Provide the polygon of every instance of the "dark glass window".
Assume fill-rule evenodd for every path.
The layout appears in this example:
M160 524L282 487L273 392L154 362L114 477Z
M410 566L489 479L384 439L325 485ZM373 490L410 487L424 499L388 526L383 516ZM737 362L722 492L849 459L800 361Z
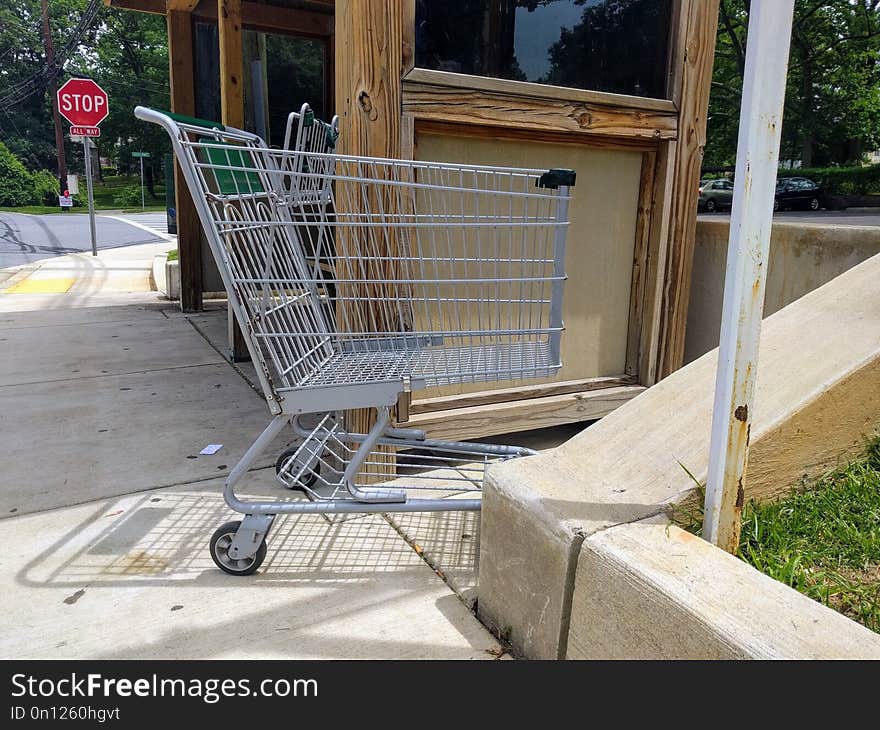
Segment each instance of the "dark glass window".
M666 74L669 34L673 0L416 0L416 65L423 68L657 98L666 97Z
M244 102L245 128L263 136L271 145L280 146L283 142L287 117L290 112L299 110L303 102L308 102L318 117L323 119L326 113L325 90L326 45L317 40L243 30ZM221 115L219 74L219 39L216 25L196 22L194 26L195 72L196 81L195 98L196 115L206 119L219 120Z

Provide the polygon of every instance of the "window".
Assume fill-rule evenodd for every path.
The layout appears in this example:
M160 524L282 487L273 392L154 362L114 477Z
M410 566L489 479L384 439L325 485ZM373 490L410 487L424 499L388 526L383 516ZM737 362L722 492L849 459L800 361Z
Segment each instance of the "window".
M243 65L245 76L243 85L244 97L245 129L261 135L272 145L280 146L283 142L287 117L290 112L299 110L303 102L308 102L319 118L325 117L325 82L326 44L318 40L244 30L242 35ZM220 100L219 38L216 24L196 22L194 26L194 38L196 89L195 99L196 115L206 119L219 120L221 115Z
M657 98L665 98L668 43L673 0L447 0L416 0L416 65L423 68Z

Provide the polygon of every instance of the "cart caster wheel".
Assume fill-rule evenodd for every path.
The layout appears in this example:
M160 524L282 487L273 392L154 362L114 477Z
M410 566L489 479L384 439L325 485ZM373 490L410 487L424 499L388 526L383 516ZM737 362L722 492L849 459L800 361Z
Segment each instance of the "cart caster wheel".
M230 575L243 576L252 574L260 567L266 556L267 548L265 538L261 543L257 551L253 556L243 559L233 559L227 554L235 535L242 521L231 521L216 529L210 541L210 551L212 559L219 568Z
M314 465L312 470L302 476L300 483L295 483L291 485L282 482L285 487L291 490L305 492L307 488L311 489L318 480L318 474L320 467L320 461ZM276 461L275 466L276 476L280 473L286 461L297 452L297 446L286 450L281 453Z

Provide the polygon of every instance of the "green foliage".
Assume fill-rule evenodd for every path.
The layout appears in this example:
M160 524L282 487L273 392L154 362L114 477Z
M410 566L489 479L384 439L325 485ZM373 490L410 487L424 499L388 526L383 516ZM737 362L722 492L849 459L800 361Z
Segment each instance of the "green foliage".
M800 160L804 167L859 162L865 152L880 147L880 16L880 4L874 0L796 0L792 36L782 134L781 158ZM721 0L704 161L707 166L734 164L750 4L747 0Z
M160 128L135 120L132 110L138 104L169 108L167 35L163 16L101 7L96 20L66 64L60 83L75 74L93 78L109 93L110 114L101 125L102 135L97 141L99 156L117 158L124 171L134 168L129 152L135 148L150 151L156 179L161 179L160 167L163 153L170 149L167 137ZM45 64L40 7L40 0L5 0L0 5L0 56L3 60L0 85L4 88L33 77ZM47 86L42 93L35 94L0 113L0 136L11 150L30 170L57 169L51 102ZM89 0L48 0L50 23L57 53L68 40L67 35L82 16ZM83 173L82 144L64 142L69 171Z
M876 193L880 193L880 164L867 166L853 167L808 168L778 170L778 177L806 177L818 183L824 187L827 193L834 195L864 195Z
M141 203L141 188L138 186L128 186L115 189L112 200L115 207L124 208L140 207Z
M31 174L33 185L34 204L58 207L59 184L58 180L54 174L48 170L42 169Z
M829 473L802 491L793 492L786 498L767 504L748 503L744 509L738 556L762 572L812 598L829 606L880 633L880 436L867 441L864 455L842 468ZM705 488L695 480L695 498L670 509L671 522L698 536L702 531Z
M549 48L551 66L545 81L550 84L644 96L663 96L665 84L666 44L659 40L668 36L674 4L666 0L614 0L601 3L585 3L581 21L571 27L562 27L559 40Z
M10 151L4 143L0 141L0 206L20 206L35 203L34 180L19 159Z
M740 552L741 558L766 574L880 632L880 438L868 443L864 458L824 477L806 491L793 494L779 502L763 505L749 504L744 512Z

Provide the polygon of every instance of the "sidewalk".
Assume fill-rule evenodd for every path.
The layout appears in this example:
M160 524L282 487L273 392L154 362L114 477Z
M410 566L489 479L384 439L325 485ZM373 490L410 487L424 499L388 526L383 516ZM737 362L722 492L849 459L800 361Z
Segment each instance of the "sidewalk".
M430 556L471 586L476 574L479 515L411 515L400 525L375 514L332 524L320 515L280 518L270 538L269 554L259 574L241 578L223 574L212 563L206 546L214 528L237 516L225 507L221 494L224 477L270 419L265 403L247 380L248 370L231 368L208 338L224 332L225 305L188 318L148 289L145 276L154 255L168 243L56 258L0 282L0 457L0 515L4 529L0 538L0 609L14 630L0 637L1 657L206 658L222 657L323 658L497 658L504 652L425 557ZM290 496L274 480L273 458L290 442L285 434L252 470L244 492L276 499ZM214 456L198 454L208 443L224 445Z
M46 259L0 272L0 311L32 311L45 308L93 306L116 301L119 294L146 295L122 300L127 303L156 301L152 276L152 264L155 256L176 247L176 239L168 236L168 240L99 251L97 256L85 253L70 254Z

